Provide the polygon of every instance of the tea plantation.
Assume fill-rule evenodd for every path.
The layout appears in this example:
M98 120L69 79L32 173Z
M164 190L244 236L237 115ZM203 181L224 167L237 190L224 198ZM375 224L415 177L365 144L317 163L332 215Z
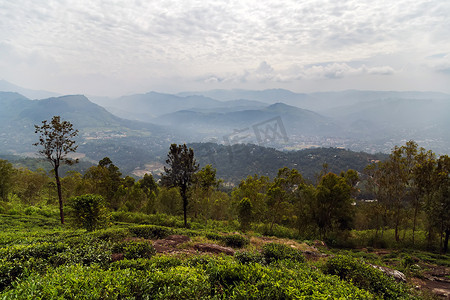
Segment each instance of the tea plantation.
M225 224L221 231L206 228L188 229L147 224L141 225L131 223L117 222L106 229L90 232L60 226L56 218L42 216L0 215L0 299L7 299L417 299L425 296L413 290L411 286L398 282L366 264L364 260L346 255L324 255L317 251L314 259L305 259L305 253L299 248L310 246L289 240L227 232ZM187 241L161 250L156 245L167 236L185 236ZM220 254L196 250L197 244L212 245L232 251L234 255Z

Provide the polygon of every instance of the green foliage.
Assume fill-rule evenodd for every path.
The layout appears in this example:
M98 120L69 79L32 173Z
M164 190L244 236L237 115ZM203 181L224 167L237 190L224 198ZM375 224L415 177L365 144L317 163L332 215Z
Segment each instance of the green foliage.
M108 223L109 219L109 214L106 208L104 198L99 195L88 194L80 196L69 199L69 205L72 209L71 213L73 218L72 221L77 227L86 229L88 231L92 231L104 226Z
M413 265L414 263L415 265L415 260L409 255L404 255L402 261L402 266L405 268L407 268Z
M328 298L372 299L372 296L368 292L360 290L352 285L344 283L330 276L325 276L319 272L310 270L302 265L292 261L286 264L281 264L275 267L265 266L258 264L242 264L230 259L224 258L217 258L202 266L209 278L211 285L215 287L214 295L219 295L223 298L232 299L288 299L311 298L319 299Z
M117 192L122 182L121 176L122 174L117 166L113 164L110 158L106 157L100 160L97 166L93 166L89 168L83 176L85 188L89 193L98 194L103 196L109 208L116 210L120 209L121 204L119 199L115 198Z
M209 232L204 235L209 239L216 240L224 242L226 246L236 248L241 248L249 244L249 239L239 234L232 234L222 235L214 233Z
M68 121L61 121L60 116L53 116L51 122L47 124L47 120L42 121L42 126L35 125L35 133L39 133L39 141L33 145L38 146L44 147L37 152L50 162L53 168L58 194L61 224L64 224L64 218L63 203L61 185L59 177L59 166L65 164L71 165L79 161L68 158L68 154L72 152L76 152L77 147L76 142L74 139L78 134L78 130L74 130L72 124Z
M3 295L6 299L21 299L31 297L41 299L59 299L63 298L76 299L119 299L128 298L172 299L208 299L211 288L207 277L197 270L179 266L164 272L156 270L148 271L140 271L128 269L103 270L96 266L86 267L76 266L63 267L50 271L44 276L31 276L18 284L11 290Z
M238 218L241 225L242 230L246 231L250 228L250 224L252 220L253 216L252 208L252 204L249 198L245 197L238 203Z
M103 241L107 241L114 242L118 241L123 240L127 237L130 236L130 231L126 228L107 228L109 229L105 229L97 231L95 233L96 238Z
M176 232L172 229L167 227L150 225L142 225L138 226L133 226L128 228L128 229L135 237L147 239L162 239L166 237L175 233Z
M157 252L151 243L151 242L144 240L129 240L114 244L112 248L112 253L120 253L124 255L124 258L128 259L149 258L153 256Z
M187 148L186 144L181 145L171 144L166 163L169 167L164 167L164 173L161 179L162 185L168 187L178 187L183 203L184 224L187 228L187 219L188 197L187 192L192 183L193 174L197 171L199 166L194 157L194 152L192 148Z
M43 242L41 243L34 243L31 245L15 245L4 248L0 248L0 256L5 259L9 261L19 260L20 261L24 261L30 258L35 258L48 259L53 256L57 254L66 250L67 246L62 243L57 243L55 244L47 242Z
M157 210L161 213L173 215L180 215L182 212L182 205L183 201L178 188L162 188L159 193L157 197L156 204Z
M235 248L241 248L249 244L249 239L241 235L237 234L228 234L230 235L225 235L221 238L225 243L227 246Z
M0 200L7 201L8 199L8 195L12 187L12 181L14 170L12 164L5 160L0 159Z
M357 286L372 292L385 299L408 299L409 297L406 287L386 275L381 271L367 264L363 261L347 256L336 256L328 260L324 268L324 272L331 275L336 275L345 280L350 281Z
M286 259L298 262L305 262L305 258L300 250L295 249L283 244L273 243L268 243L263 246L263 255L267 263L271 263L280 260Z
M145 270L149 270L156 269L165 270L170 268L179 266L183 264L182 260L174 256L154 256L150 259L143 258L131 259L126 259L114 262L110 266L111 269L124 269Z
M6 288L11 285L13 281L22 276L26 271L26 269L23 264L19 262L9 261L3 259L1 260L0 261L0 291L2 291Z
M265 263L264 256L259 252L241 251L237 251L234 256L235 259L242 264L259 263Z
M346 230L352 228L353 212L354 208L352 205L351 193L352 189L345 178L332 173L328 173L320 179L320 181L317 187L316 206L314 210L314 216L322 237L326 237L328 232L334 230Z

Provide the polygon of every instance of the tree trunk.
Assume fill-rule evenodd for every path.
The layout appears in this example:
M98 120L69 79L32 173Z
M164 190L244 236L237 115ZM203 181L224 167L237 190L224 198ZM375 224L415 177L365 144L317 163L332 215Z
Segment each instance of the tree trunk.
M416 226L418 210L418 200L416 199L415 207L414 212L413 226L412 239L412 243L414 246L415 242L415 236Z
M399 234L399 230L398 230L400 218L400 209L398 206L396 214L395 229L395 238L396 242L399 242L400 239Z
M64 218L63 205L62 196L61 185L59 177L58 168L59 170L59 165L55 165L54 169L58 195L59 203L60 216L61 224L64 224Z
M446 254L448 250L448 245L450 233L450 228L447 228L445 231L445 238L443 248L443 253Z
M181 194L183 202L183 206L184 222L184 227L187 228L187 207L188 203L187 194L187 188L184 186L182 186L181 189Z

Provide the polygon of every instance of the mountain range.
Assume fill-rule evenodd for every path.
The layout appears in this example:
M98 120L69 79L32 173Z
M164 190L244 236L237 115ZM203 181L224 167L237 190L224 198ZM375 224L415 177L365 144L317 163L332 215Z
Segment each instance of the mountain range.
M368 152L390 152L393 146L402 144L411 139L416 140L421 146L439 153L450 153L450 95L435 92L347 91L302 94L280 89L259 91L233 90L216 90L204 92L187 92L176 94L167 94L154 92L111 98L77 95L53 96L34 101L19 92L28 90L0 81L0 88L5 87L16 91L0 92L0 153L20 154L37 152L32 145L35 140L34 125L57 115L72 122L79 131L79 152L94 163L106 155L131 172L135 168L142 168L151 161L162 161L170 143L211 142L218 144L251 143L286 151L318 147L335 147ZM44 95L53 95L49 92L38 91Z

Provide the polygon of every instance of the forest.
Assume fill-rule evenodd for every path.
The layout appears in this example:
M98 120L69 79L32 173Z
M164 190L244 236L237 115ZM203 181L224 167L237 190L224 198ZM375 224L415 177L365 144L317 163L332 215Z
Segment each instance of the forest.
M417 291L413 290L414 280L426 279L429 272L441 269L447 283L450 258L447 253L450 230L450 158L419 147L413 140L395 148L385 160L372 162L361 173L351 169L335 175L324 163L315 181L306 180L297 169L285 167L280 169L274 178L256 174L249 175L231 190L225 187L211 164L199 169L193 150L185 145L171 145L165 171L157 182L150 173L138 180L122 174L119 168L107 156L82 174L71 170L55 181L55 172L17 168L6 160L0 160L0 215L3 232L0 236L0 295L5 299L21 299L35 295L44 298L147 298L151 299L186 298L292 299L309 296L319 299L345 297L366 299L433 298L434 293L427 294L428 289ZM407 276L408 283L400 283L371 266L372 264L403 271ZM204 250L200 245L217 245L216 250ZM158 241L171 241L158 249ZM61 190L61 204L57 190L58 180ZM360 274L371 274L369 280ZM175 237L183 237L182 243Z

